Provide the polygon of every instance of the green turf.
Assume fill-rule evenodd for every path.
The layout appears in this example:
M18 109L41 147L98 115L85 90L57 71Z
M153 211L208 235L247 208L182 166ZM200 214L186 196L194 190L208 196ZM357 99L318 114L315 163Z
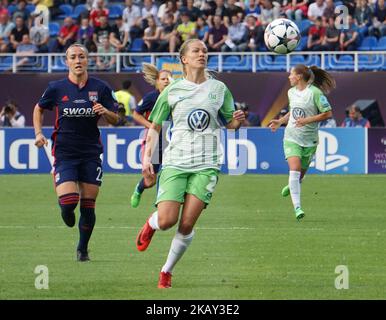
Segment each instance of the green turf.
M137 181L139 175L106 175L97 203L97 223L90 245L92 262L82 264L75 261L75 251L79 230L65 227L60 217L51 177L47 175L0 175L0 299L386 299L386 271L385 238L386 234L386 176L308 176L302 187L302 206L307 216L300 222L296 221L289 198L281 198L281 189L287 180L286 176L251 175L241 176L221 176L211 204L198 221L195 237L190 248L175 269L172 290L160 290L156 288L159 271L165 260L175 229L157 233L147 251L142 253L136 252L135 239L137 232L153 209L154 189L146 192L139 207L135 209L128 208L129 196ZM34 285L36 275L33 271L37 265L46 265L49 270L49 290L37 290ZM339 265L347 265L349 272L349 290L335 290L335 268Z

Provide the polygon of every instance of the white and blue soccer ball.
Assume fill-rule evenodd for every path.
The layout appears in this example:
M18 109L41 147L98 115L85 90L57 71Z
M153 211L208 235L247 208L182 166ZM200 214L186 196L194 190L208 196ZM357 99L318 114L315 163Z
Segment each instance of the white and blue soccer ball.
M294 51L300 42L301 36L299 29L296 24L288 19L280 18L273 21L266 27L264 35L265 44L270 51L280 54L286 54Z

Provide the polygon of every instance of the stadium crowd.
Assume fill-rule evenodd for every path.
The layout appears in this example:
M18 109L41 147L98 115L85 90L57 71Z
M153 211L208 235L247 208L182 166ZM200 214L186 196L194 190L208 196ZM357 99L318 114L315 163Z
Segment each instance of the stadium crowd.
M108 0L0 0L0 53L24 52L64 52L73 42L82 42L92 52L107 53L136 51L149 52L176 52L183 41L190 38L198 38L204 41L211 52L266 51L264 44L264 29L270 22L279 17L288 18L296 22L307 41L304 50L356 50L364 37L370 35L379 38L386 35L386 11L385 0L344 0L339 2L331 0L214 0L174 0L160 1L146 0L142 1L132 0L108 2ZM335 14L335 7L344 5L348 8L349 18L345 20ZM107 56L98 60L98 66L105 68L115 63L114 58ZM340 25L344 26L343 30L336 29ZM59 24L59 30L52 29Z

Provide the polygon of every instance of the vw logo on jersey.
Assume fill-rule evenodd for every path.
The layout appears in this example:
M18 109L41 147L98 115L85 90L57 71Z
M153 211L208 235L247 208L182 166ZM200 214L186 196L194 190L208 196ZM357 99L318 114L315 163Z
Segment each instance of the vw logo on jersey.
M210 121L210 116L208 112L206 110L202 109L196 109L191 112L188 117L188 124L189 126L192 130L201 132L205 130L209 125Z
M305 118L305 113L303 109L299 108L294 108L292 111L293 118L296 120L300 118Z

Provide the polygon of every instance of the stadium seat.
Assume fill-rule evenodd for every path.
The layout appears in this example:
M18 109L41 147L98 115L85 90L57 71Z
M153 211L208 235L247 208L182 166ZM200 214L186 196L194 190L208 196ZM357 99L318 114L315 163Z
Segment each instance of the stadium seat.
M144 40L141 38L134 38L132 42L129 51L132 52L143 52L144 50Z
M294 51L303 51L305 50L307 46L307 42L308 38L309 37L306 36L302 37L297 47Z
M361 44L358 48L359 51L366 51L375 50L373 49L377 47L377 38L373 36L368 36L364 38Z
M300 25L298 25L301 35L304 36L308 34L308 31L310 27L313 23L309 20L307 19L303 19L300 23Z
M3 57L0 57L0 71L4 71L8 70L8 71L12 69L12 64L13 60L12 56L7 56Z
M49 25L50 36L52 37L56 37L59 33L60 29L60 24L57 22L50 22Z
M52 67L52 71L55 72L62 72L68 70L68 68L66 64L65 65L64 57L60 56L53 56Z
M217 55L212 55L214 56L209 56L208 59L208 68L212 70L217 70L219 65L219 59Z
M109 11L109 16L107 16L111 19L115 19L122 15L123 11L123 9L122 5L118 4L112 4L108 7Z
M35 11L35 7L36 9L35 5L31 4L27 4L26 7L26 8L29 12L30 14Z
M373 55L366 55L362 54L358 56L358 62L359 70L371 71L382 70L384 66L384 55L377 55L379 54Z
M13 14L17 8L17 6L13 4L9 5L8 5L7 9L10 17L12 17Z
M374 50L386 50L386 36L384 36L380 38L378 42L376 48L375 46Z
M353 71L354 69L354 59L352 55L344 55L338 56L333 54L326 56L326 61L325 68L328 70L337 70L341 71L344 70Z
M82 4L77 4L79 5L76 5L71 16L72 18L77 19L78 19L78 18L82 13L86 11L87 13L87 9L86 5Z
M290 55L290 66L292 67L298 64L305 64L305 58L301 55Z
M233 56L225 56L223 62L223 71L252 71L252 57L251 55L247 55L235 56L231 55Z
M64 18L72 16L73 11L74 9L72 5L66 4L61 4L59 7L59 8L63 13L58 16L59 19L64 19Z

